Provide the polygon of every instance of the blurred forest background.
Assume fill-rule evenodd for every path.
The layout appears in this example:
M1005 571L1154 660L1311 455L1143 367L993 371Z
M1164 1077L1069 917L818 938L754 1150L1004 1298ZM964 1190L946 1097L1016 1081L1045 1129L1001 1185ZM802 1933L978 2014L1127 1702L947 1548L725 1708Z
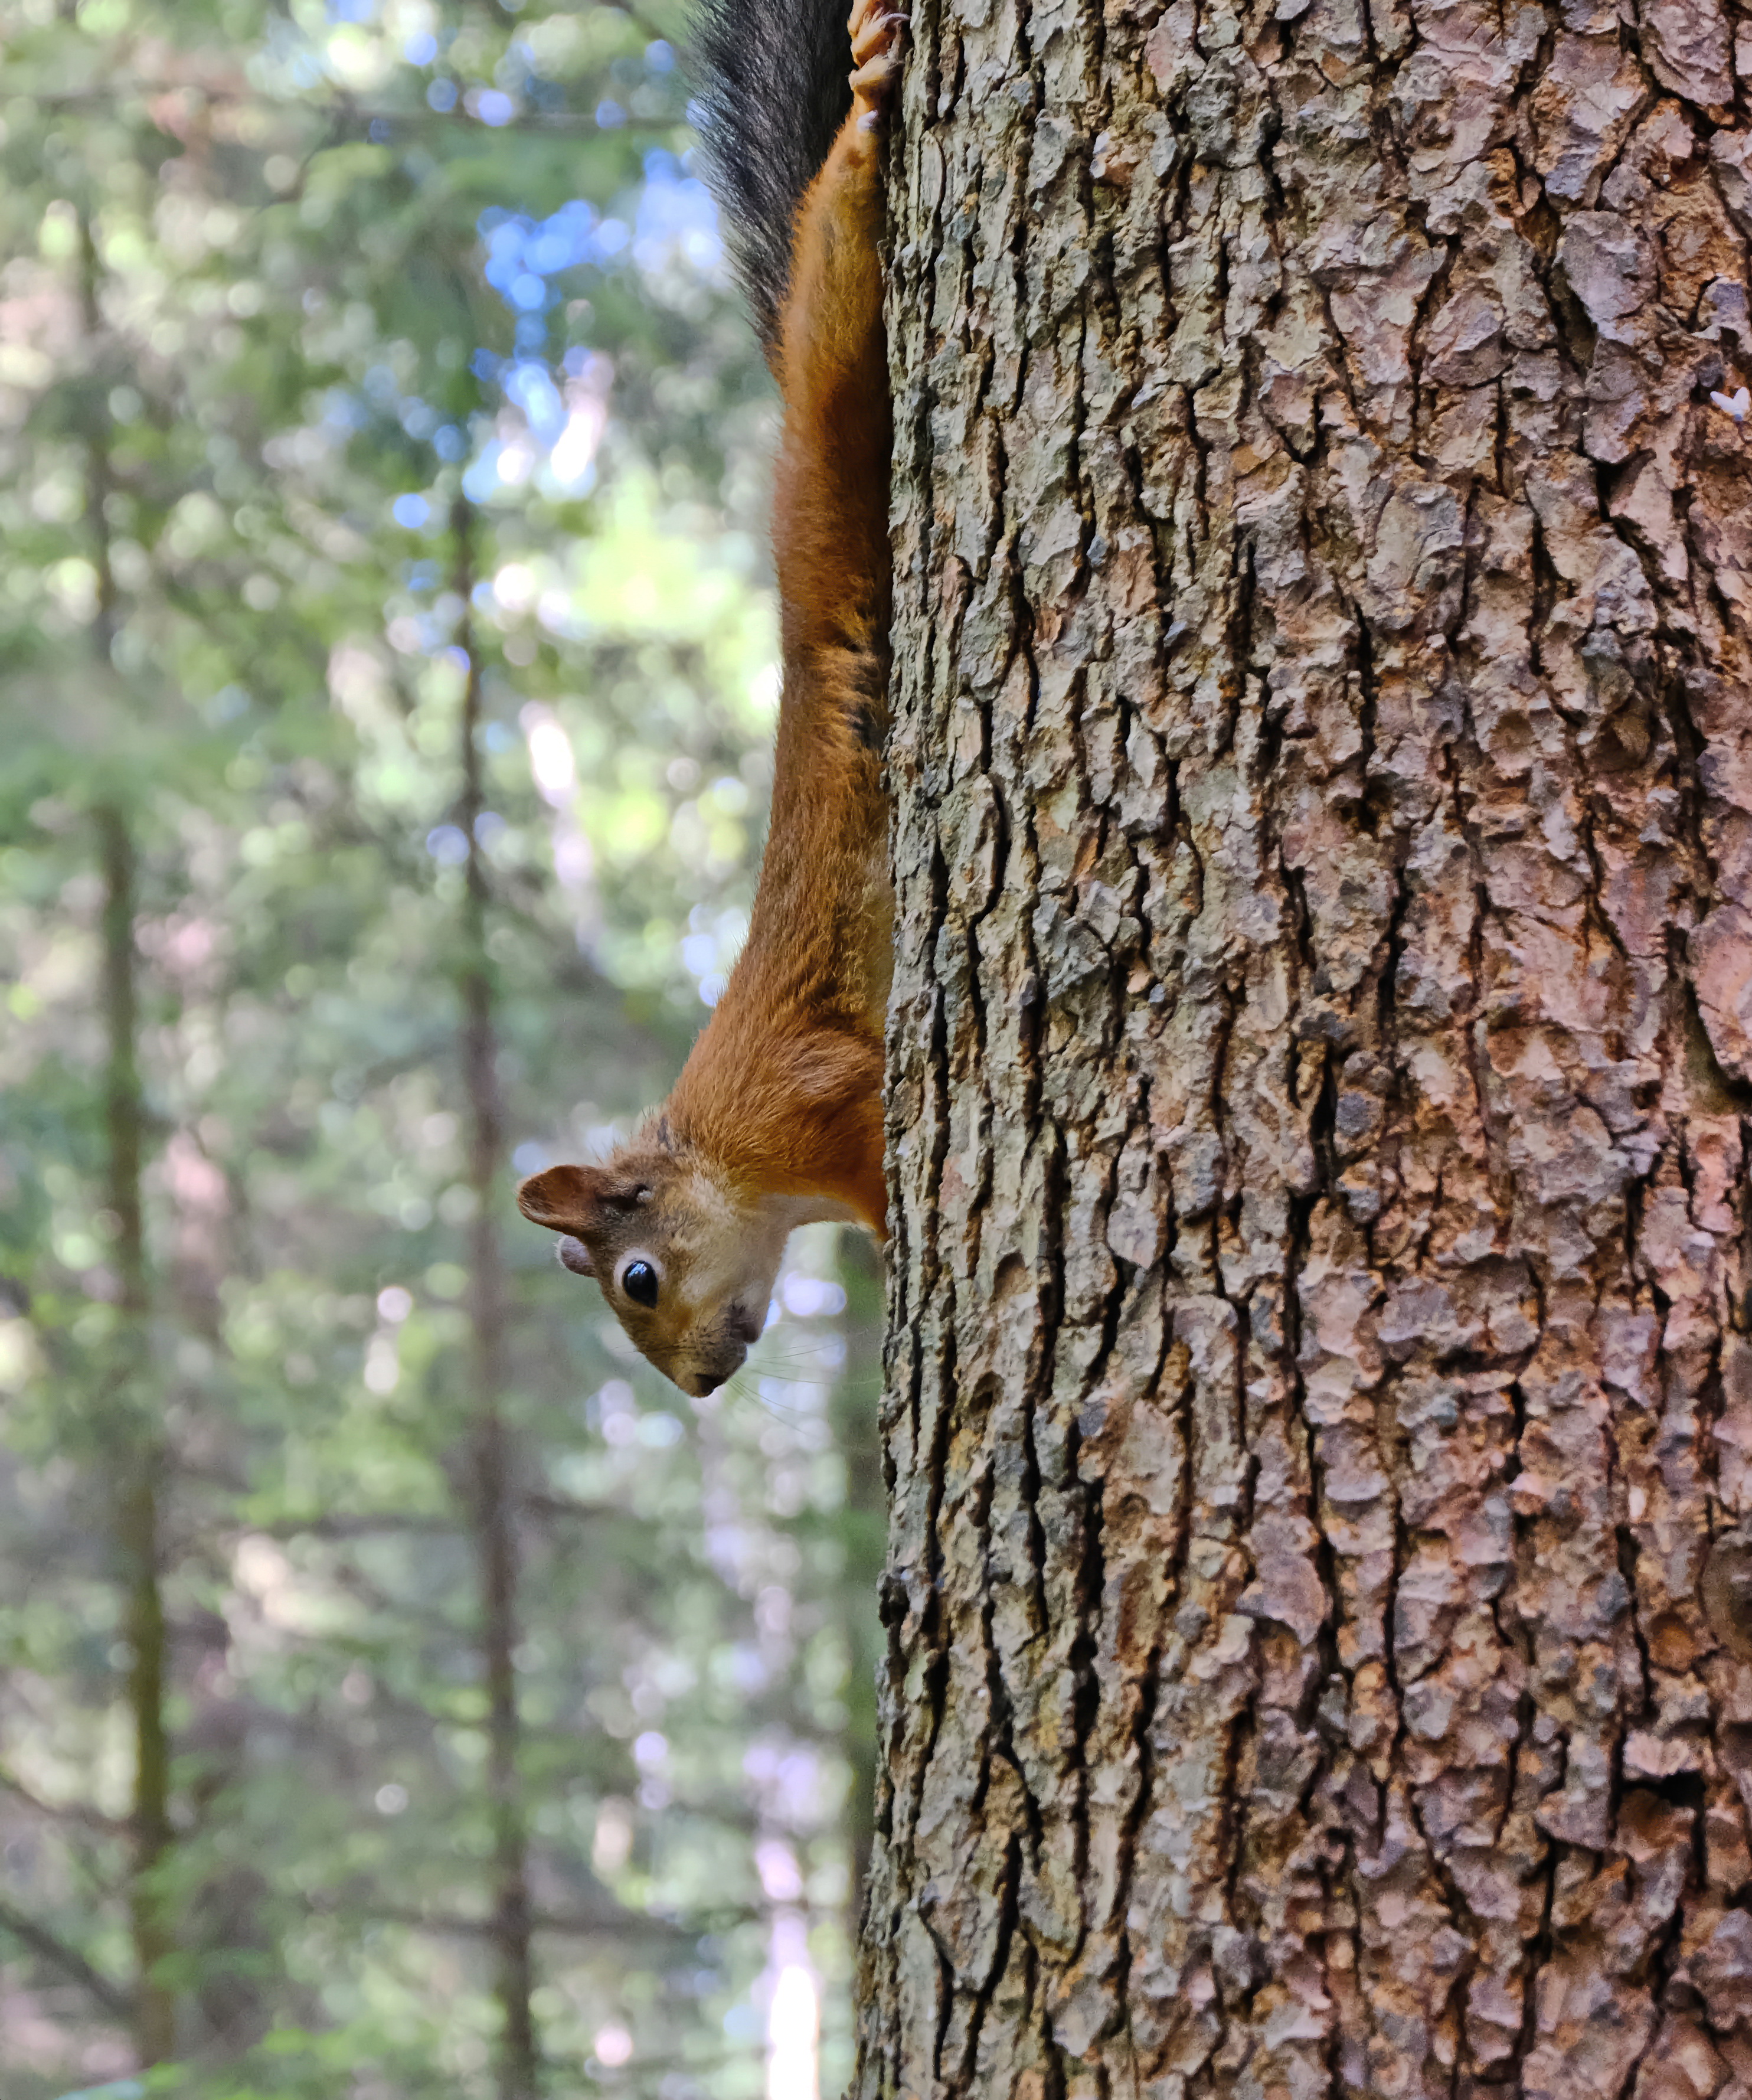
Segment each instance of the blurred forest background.
M778 679L765 511L776 410L691 158L681 7L526 0L0 0L0 2100L89 2090L366 2099L581 2093L812 2100L847 2076L851 1907L867 1838L880 1493L873 1443L880 1290L867 1246L799 1235L766 1341L732 1387L690 1405L648 1369L510 1200L514 1175L589 1149L667 1088L742 936L763 823Z

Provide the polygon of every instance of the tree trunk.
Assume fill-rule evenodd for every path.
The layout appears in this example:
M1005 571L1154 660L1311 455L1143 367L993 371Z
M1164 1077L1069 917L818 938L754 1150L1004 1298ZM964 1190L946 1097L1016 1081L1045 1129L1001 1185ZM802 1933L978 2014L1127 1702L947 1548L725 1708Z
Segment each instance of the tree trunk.
M115 1535L122 1569L122 1626L128 1648L128 1702L134 1746L133 1854L128 1892L135 1980L132 2004L135 2056L143 2070L171 2060L176 2048L176 1997L162 1970L175 1945L161 1871L174 1838L170 1813L170 1749L165 1717L169 1648L161 1582L160 1497L164 1457L155 1396L139 1386L150 1357L149 1301L141 1181L145 1119L139 1074L135 929L136 857L128 813L112 801L95 811L103 882L103 994L107 1058L105 1086L106 1195L117 1287L108 1399L117 1440ZM86 510L96 589L90 638L96 679L111 681L117 607L108 508L112 487L108 404L94 399L86 446ZM100 302L100 265L88 210L77 213L80 302L85 349L94 383L102 377L104 329Z
M96 813L104 884L104 999L108 1057L105 1098L106 1193L117 1288L107 1398L114 1437L115 1525L123 1593L121 1622L127 1644L127 1698L134 1746L133 1846L129 1898L135 1975L133 2008L135 2054L141 2069L170 2061L176 2050L176 1999L162 1970L175 1944L161 1873L173 1838L170 1809L170 1751L165 1717L169 1647L161 1582L160 1490L164 1458L150 1394L140 1387L150 1352L149 1312L141 1187L144 1115L139 1075L135 935L135 850L126 817L113 805Z
M497 2100L535 2100L541 2071L532 2007L533 1976L527 1831L520 1767L520 1722L514 1656L518 1641L516 1516L509 1436L503 1414L505 1282L497 1225L503 1140L498 1092L492 973L486 940L488 882L479 821L485 808L480 747L483 688L470 611L476 579L474 513L466 497L457 496L452 507L453 589L464 609L458 637L467 664L458 738L463 786L458 815L467 840L463 913L461 1061L467 1102L467 1171L474 1203L470 1227L469 1293L471 1393L470 1510L480 1590L482 1653L488 1703L487 1769L493 1838L492 1941L501 2027L496 2070Z
M864 1948L860 2096L1512 2092L1699 2097L1752 2084L1752 1442L1745 1121L1752 1104L1752 700L1742 434L1709 395L1745 379L1752 157L1718 0L1534 7L1287 0L1248 15L1218 0L949 0L918 11L894 156L896 992L889 1068L894 1224L885 1448L893 1489L880 1829Z

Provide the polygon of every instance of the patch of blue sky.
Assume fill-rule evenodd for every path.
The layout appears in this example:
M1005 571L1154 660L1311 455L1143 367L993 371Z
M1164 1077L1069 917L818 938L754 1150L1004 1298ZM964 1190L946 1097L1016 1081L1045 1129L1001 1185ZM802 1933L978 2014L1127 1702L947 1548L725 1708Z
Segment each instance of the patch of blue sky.
M511 367L502 380L505 395L523 412L532 435L542 444L550 444L565 426L567 417L566 405L545 363L523 360Z
M585 263L610 269L624 257L648 275L684 266L705 276L721 275L726 258L717 209L706 188L692 172L692 160L655 147L643 155L643 181L633 200L632 223L620 217L604 217L588 199L571 199L544 219L492 205L480 214L477 227L486 251L484 277L518 317L514 357L504 360L483 346L475 351L470 367L482 382L501 383L509 400L523 412L532 441L549 452L569 426L567 408L545 357L548 314L560 296L552 280ZM499 442L489 439L467 468L463 485L472 501L482 501L524 478L527 465L510 457ZM563 483L569 493L584 493L595 481L594 465L588 461ZM567 357L565 371L574 378L583 368ZM446 457L441 431L435 442Z
M585 262L609 259L625 244L626 230L618 221L600 222L594 206L577 198L541 221L493 208L482 214L479 227L488 250L484 275L509 302L524 311L535 311L547 302L545 292L538 298L532 285Z
M685 172L669 152L655 150L646 156L646 180L639 193L633 231L633 258L642 272L671 266L678 255L701 272L714 272L722 263L724 251L717 207L704 183Z
M584 199L575 199L563 205L549 218L535 226L525 249L526 267L539 273L550 275L577 264L589 254L598 216L594 206Z
M496 494L501 484L500 463L505 448L496 440L489 441L462 474L461 484L464 494L472 504L485 504Z

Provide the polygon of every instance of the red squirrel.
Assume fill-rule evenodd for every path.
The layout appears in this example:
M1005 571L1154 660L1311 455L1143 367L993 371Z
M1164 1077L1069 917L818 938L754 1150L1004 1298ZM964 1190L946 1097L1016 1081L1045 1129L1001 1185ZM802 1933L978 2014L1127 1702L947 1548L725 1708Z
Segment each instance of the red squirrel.
M707 0L702 40L713 77L704 104L707 149L785 412L773 511L783 675L769 832L745 948L669 1098L605 1163L558 1165L523 1182L517 1199L525 1216L558 1233L563 1265L597 1281L633 1343L685 1392L703 1397L734 1374L762 1330L788 1234L805 1222L851 1220L885 1234L881 1080L894 915L882 762L891 578L888 526L891 421L881 307L882 124L898 78L905 19L889 0L854 0L850 20L850 95L821 72L823 0L770 0L766 45L750 49L751 11L731 0ZM824 160L811 155L810 131L829 113L838 121Z

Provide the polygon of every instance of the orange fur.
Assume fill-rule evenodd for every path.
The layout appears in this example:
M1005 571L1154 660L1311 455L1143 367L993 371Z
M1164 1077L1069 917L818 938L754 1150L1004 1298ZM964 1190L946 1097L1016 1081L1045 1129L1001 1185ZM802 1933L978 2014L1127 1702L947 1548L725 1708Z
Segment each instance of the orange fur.
M783 678L769 835L745 949L667 1102L605 1168L554 1167L523 1184L518 1198L527 1216L563 1234L567 1265L597 1276L635 1342L677 1383L708 1392L739 1361L792 1223L850 1215L884 1235L883 1032L891 965L892 907L881 763L890 590L888 504L891 426L882 317L880 108L898 72L900 17L876 0L855 0L851 23L854 106L798 211L791 282L774 363L784 402L783 434L775 479L774 539L780 595ZM662 1277L656 1306L628 1300L618 1280L631 1259L650 1262Z
M751 1185L779 1193L823 1196L846 1204L879 1233L885 1229L880 1086L892 916L886 868L887 811L879 752L889 607L888 519L890 421L881 303L880 143L861 97L800 210L792 281L777 361L786 414L774 494L774 545L781 601L783 678L769 837L746 947L666 1106L673 1128Z

